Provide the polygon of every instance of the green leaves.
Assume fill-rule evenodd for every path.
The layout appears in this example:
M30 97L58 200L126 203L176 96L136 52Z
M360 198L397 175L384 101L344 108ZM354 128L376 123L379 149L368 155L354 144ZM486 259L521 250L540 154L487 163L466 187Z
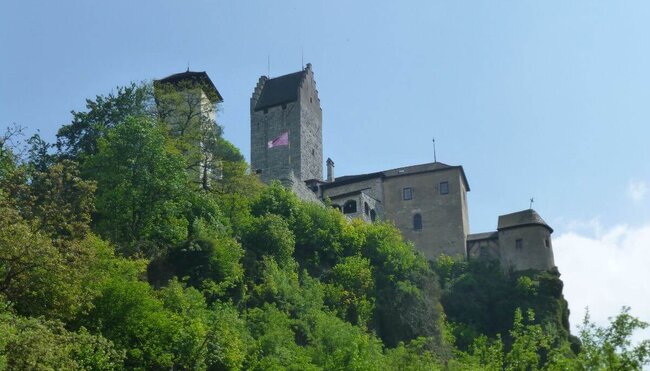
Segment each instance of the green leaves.
M613 369L627 370L640 369L644 366L650 364L650 340L646 339L633 345L631 338L635 331L647 328L648 324L629 314L630 307L623 307L619 315L610 319L610 325L606 327L600 327L590 321L589 312L587 312L578 333L582 344L578 359L581 369L590 370Z
M187 237L189 222L183 215L189 205L186 193L187 180L181 156L169 149L162 130L145 117L129 117L124 123L108 131L105 138L98 140L98 154L89 159L85 172L96 181L98 186L96 205L96 229L102 236L117 244L122 252L128 255L141 254L152 256L158 252L182 241Z

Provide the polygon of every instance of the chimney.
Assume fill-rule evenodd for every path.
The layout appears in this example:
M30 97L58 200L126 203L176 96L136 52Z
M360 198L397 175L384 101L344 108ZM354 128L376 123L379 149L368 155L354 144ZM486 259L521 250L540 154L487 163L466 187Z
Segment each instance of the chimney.
M327 168L327 182L334 182L335 179L334 174L334 163L332 159L330 158L328 158L326 162Z

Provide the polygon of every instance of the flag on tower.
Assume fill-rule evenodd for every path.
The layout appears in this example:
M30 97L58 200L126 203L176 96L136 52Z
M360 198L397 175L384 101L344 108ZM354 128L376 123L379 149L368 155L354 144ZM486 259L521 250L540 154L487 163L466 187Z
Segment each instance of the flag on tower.
M267 145L269 149L277 147L286 146L290 145L289 144L289 132L285 132L276 138L270 141L268 141Z

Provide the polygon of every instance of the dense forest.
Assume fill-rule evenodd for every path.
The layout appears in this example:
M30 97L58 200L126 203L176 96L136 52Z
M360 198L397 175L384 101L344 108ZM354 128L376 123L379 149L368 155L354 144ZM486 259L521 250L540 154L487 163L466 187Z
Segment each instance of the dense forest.
M279 184L264 185L252 174L238 149L222 137L222 128L202 115L201 105L170 87L154 94L152 84L133 84L86 101L86 110L72 113L72 121L61 126L53 144L36 135L26 139L20 126L10 126L0 138L0 369L25 370L115 370L120 369L229 370L250 369L269 370L469 370L564 370L639 369L650 362L650 341L632 344L630 338L634 330L648 326L624 310L606 327L598 327L586 318L577 337L569 334L568 311L558 271L505 273L495 264L462 261L444 256L430 263L388 223L369 224L345 218L339 211L322 205L303 202Z

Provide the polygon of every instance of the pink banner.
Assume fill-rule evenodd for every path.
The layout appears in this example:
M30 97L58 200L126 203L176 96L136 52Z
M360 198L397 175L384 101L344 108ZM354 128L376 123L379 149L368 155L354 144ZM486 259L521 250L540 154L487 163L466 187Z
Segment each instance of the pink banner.
M285 132L276 138L272 140L267 143L269 149L277 147L286 146L290 145L289 144L289 138L288 136L289 132Z

